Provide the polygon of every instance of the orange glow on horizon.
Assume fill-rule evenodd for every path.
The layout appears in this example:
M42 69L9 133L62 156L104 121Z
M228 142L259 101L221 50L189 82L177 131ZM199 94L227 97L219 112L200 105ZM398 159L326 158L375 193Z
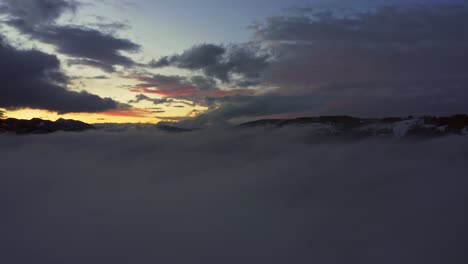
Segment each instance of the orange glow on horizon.
M103 115L114 117L142 117L144 118L149 116L154 113L152 112L147 110L141 109L131 109L127 110L113 110L101 113Z
M21 110L6 111L3 118L29 119L38 118L55 121L60 118L77 120L91 124L102 123L149 123L156 124L162 120L156 117L152 112L142 109L116 110L98 113L69 113L61 115L55 112L51 112L46 110L32 109L19 109Z

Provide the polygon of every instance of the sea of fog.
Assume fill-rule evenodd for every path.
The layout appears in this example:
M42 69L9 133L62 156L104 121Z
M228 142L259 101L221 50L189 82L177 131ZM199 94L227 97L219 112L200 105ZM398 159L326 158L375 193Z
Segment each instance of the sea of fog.
M427 140L371 140L355 142L323 142L310 140L306 134L290 130L273 131L253 130L208 130L177 134L138 131L67 133L31 136L0 135L0 262L7 264L97 264L202 263L206 264L255 263L361 264L468 263L468 137L449 137Z

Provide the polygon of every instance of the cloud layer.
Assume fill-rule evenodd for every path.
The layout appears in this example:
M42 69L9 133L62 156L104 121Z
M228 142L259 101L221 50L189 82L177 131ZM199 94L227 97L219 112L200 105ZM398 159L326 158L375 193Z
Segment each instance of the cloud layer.
M468 97L468 80L465 73L468 69L468 31L462 26L468 22L468 6L459 4L433 4L424 5L401 5L351 11L298 8L282 16L273 17L252 26L254 37L247 45L251 52L249 56L241 56L234 51L228 57L229 50L222 46L207 44L195 46L177 55L164 57L152 63L154 67L170 66L202 72L206 75L224 81L230 81L229 76L244 76L236 85L241 88L242 81L258 90L267 92L244 98L245 103L231 97L218 100L220 109L204 115L233 112L226 114L233 117L251 117L260 112L266 115L278 114L280 108L283 114L305 113L314 114L345 114L375 117L392 115L451 114L468 112L466 101ZM282 101L303 96L300 103L278 104L278 100ZM238 65L231 68L224 65ZM302 102L309 98L309 104Z
M2 5L4 10L10 14L15 17L21 17L24 22L25 23L31 26L52 23L57 19L64 13L71 12L75 12L79 6L78 2L74 1L60 0L4 0L0 5Z
M242 131L201 131L188 134L172 134L136 132L111 133L59 134L46 136L0 137L0 212L0 251L3 259L10 263L188 263L416 263L467 263L464 239L468 235L466 205L468 143L466 138L458 137L419 142L372 141L348 144L307 144L307 134L294 130L270 132L262 130Z
M468 6L458 1L435 1L419 4L388 1L389 6L383 7L382 2L372 5L363 0L357 9L321 9L310 7L292 8L280 15L261 20L251 26L252 38L244 43L217 44L199 43L179 52L158 58L146 64L136 62L128 53L140 52L141 47L134 40L119 37L116 32L129 26L126 22L102 21L87 25L63 24L62 15L76 12L81 5L78 1L56 0L4 0L0 6L0 13L6 14L6 23L35 40L54 46L57 52L65 56L69 65L83 65L100 69L109 73L120 73L120 78L127 78L140 83L125 87L140 97L130 102L152 101L156 104L184 100L188 105L209 107L209 111L189 122L201 124L218 124L240 119L251 119L263 116L332 115L349 115L369 117L420 115L449 115L468 112L466 101L468 97L468 32L463 25L468 23ZM104 19L97 15L96 20ZM161 72L172 72L166 75Z
M69 78L60 72L60 63L56 56L51 55L35 50L22 51L15 49L5 42L0 35L0 73L0 107L11 109L26 108L31 108L44 109L54 111L61 113L76 112L98 112L117 108L118 103L109 98L102 98L84 91L80 92L70 91L66 87Z
M324 12L304 11L295 16L271 18L266 22L255 27L256 36L263 42L271 43L280 61L273 66L266 81L286 89L311 91L312 90L333 94L338 97L343 95L356 98L363 96L379 99L385 97L396 102L406 98L414 99L414 105L422 104L423 99L429 100L436 105L441 104L440 99L453 99L459 96L466 96L466 78L464 74L468 67L466 61L468 32L460 26L467 22L468 8L464 6L422 6L418 7L389 7L342 17L336 12Z
M153 60L149 65L156 68L171 66L196 71L201 71L208 76L216 78L224 82L230 82L233 76L236 75L243 79L250 80L255 80L259 78L261 73L268 65L269 56L266 54L261 54L259 50L250 45L232 45L228 46L209 44L203 44L194 46L180 54L163 57L158 60Z
M14 27L24 34L28 35L37 40L55 46L60 53L75 58L72 62L89 66L100 68L108 72L113 72L115 65L130 67L136 64L131 58L121 54L121 52L139 52L140 46L130 40L117 37L110 33L91 28L81 25L65 25L57 24L56 20L61 17L64 13L77 10L79 5L76 1L54 0L22 0L18 1L8 0L4 4L3 12L10 16L8 24Z

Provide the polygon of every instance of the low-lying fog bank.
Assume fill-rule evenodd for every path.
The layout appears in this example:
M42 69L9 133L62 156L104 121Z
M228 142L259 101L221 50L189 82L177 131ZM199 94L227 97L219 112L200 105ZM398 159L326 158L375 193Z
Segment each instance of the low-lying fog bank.
M78 134L59 134L36 136L0 136L0 258L3 263L39 264L156 263L308 263L324 264L337 263L426 263L468 263L466 252L468 232L468 137L456 136L420 141L398 140L376 140L342 143L311 143L304 134L283 130L272 132L252 129L239 131L207 130L180 134L133 132L111 132L95 131Z

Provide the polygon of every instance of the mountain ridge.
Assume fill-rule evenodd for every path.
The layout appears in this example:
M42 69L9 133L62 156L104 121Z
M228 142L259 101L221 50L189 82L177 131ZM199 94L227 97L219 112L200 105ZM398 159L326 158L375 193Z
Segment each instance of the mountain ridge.
M5 119L0 119L0 133L27 134L47 134L61 131L66 132L80 132L97 129L94 126L80 121L68 119L63 119L61 118L55 121L45 120L39 118L35 118L28 120L19 119L11 118Z
M272 130L286 128L301 128L306 130L313 136L343 138L356 139L374 137L424 137L426 138L450 135L468 135L468 115L462 114L450 116L393 117L379 118L361 118L343 115L339 116L329 116L303 117L291 119L262 119L244 123L233 127L242 129L259 128ZM25 120L9 118L7 119L0 119L0 133L27 134L47 134L61 131L66 132L80 132L99 129L109 131L122 132L134 126L125 125L120 127L114 127L117 125L93 125L75 120L60 119L52 121L36 118L29 120ZM148 130L161 131L169 133L179 133L195 131L200 129L191 129L183 128L166 125L137 125L135 130Z
M417 117L409 116L404 118L398 117L374 118L360 118L349 116L329 116L305 117L290 119L265 119L253 121L241 124L236 127L241 128L262 128L279 129L285 127L294 127L315 128L315 134L325 136L346 136L359 138L360 137L380 136L413 137L433 137L449 135L464 135L468 134L468 115L461 114L450 116L425 116Z

